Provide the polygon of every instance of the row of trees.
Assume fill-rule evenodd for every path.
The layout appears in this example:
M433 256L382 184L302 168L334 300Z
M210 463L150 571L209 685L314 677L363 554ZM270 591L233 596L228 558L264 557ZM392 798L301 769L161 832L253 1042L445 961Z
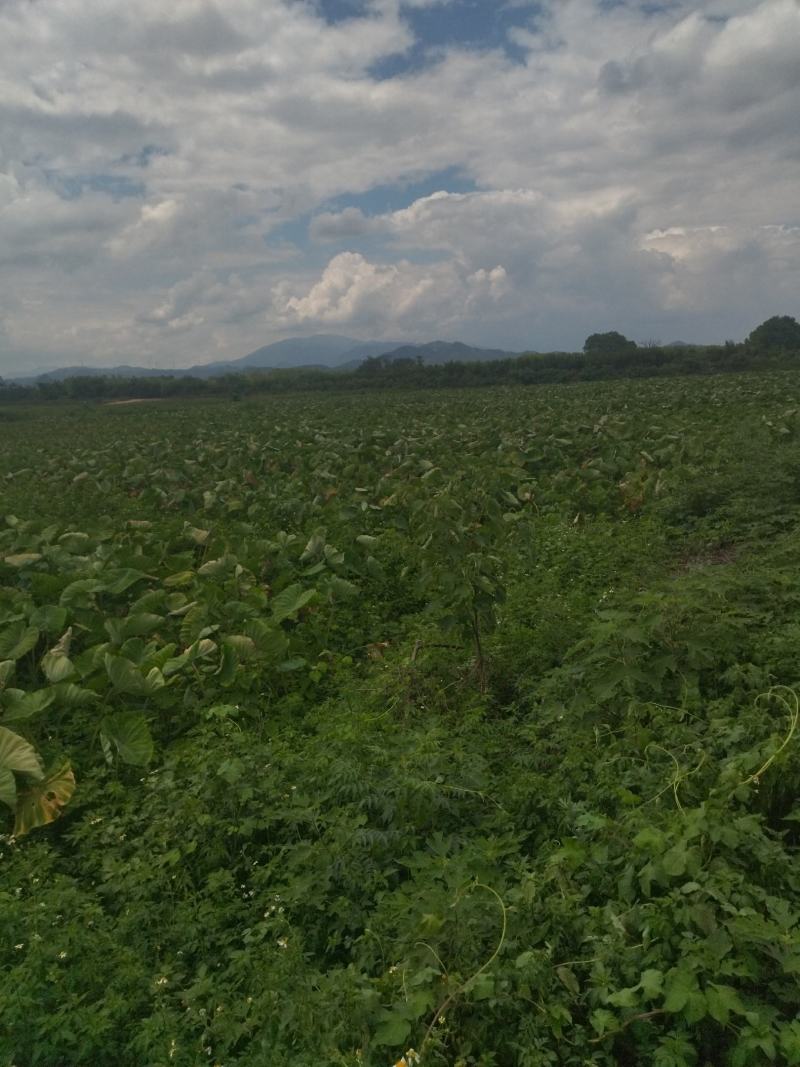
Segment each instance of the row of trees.
M367 359L358 369L349 373L316 369L256 371L207 379L186 376L143 378L88 376L57 380L49 379L28 387L0 381L0 402L62 399L105 400L132 398L154 399L171 397L232 396L303 391L340 391L394 388L449 388L497 385L526 385L615 378L717 373L769 367L796 366L800 351L800 325L790 316L775 316L754 329L744 343L727 342L720 346L638 344L616 331L589 335L581 353L555 352L492 361L428 366L416 359L387 360L384 356Z
M747 350L754 352L779 352L796 353L800 352L800 325L792 316L773 316L754 329L743 344ZM591 334L584 343L583 351L585 355L598 357L628 353L638 350L639 346L617 331ZM729 350L737 347L734 342L728 341L724 347ZM656 342L646 344L646 348L660 347ZM692 347L681 344L679 347Z

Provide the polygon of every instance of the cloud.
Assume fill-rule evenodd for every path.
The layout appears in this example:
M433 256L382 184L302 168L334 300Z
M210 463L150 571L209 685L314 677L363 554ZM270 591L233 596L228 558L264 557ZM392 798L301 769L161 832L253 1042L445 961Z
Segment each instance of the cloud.
M503 295L507 274L501 265L468 273L459 263L447 262L431 265L414 264L405 260L390 264L372 263L359 253L343 252L331 259L316 282L302 296L290 295L285 285L277 286L273 293L274 307L282 322L288 325L344 325L388 335L401 328L416 336L435 325L448 329L455 323L486 310Z
M386 333L400 328L469 335L502 345L578 345L595 321L647 336L657 329L709 339L745 333L783 301L785 313L797 313L797 212L800 5L794 0L709 0L704 4L590 0L517 0L510 49L422 48L427 64L394 78L376 79L375 64L414 47L409 3L381 0L353 6L354 18L325 21L319 4L297 0L142 0L134 5L117 0L4 0L0 7L0 262L6 352L36 352L55 362L148 358L189 362L247 351L307 322L341 323ZM404 184L455 167L476 189L399 201ZM393 190L394 210L376 210L370 190ZM458 16L458 5L442 3L437 17Z

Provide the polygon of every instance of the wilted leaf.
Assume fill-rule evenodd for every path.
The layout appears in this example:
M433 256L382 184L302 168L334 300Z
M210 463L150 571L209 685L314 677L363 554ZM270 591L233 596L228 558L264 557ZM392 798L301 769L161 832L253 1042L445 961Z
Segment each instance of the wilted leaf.
M37 827L45 825L59 817L62 809L69 801L75 791L75 780L69 761L65 762L48 772L47 776L19 791L14 831L14 837L20 837Z
M55 684L66 680L72 676L75 672L75 668L68 656L61 652L52 649L41 658L40 665L45 675L50 682Z
M37 562L43 558L40 553L28 552L30 553L23 553L8 555L4 557L4 562L16 568L21 568L31 564Z

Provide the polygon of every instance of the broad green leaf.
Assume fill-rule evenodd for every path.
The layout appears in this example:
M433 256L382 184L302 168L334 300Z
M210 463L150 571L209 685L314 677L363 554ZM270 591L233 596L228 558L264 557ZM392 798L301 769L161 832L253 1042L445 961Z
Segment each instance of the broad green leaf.
M47 776L19 791L14 830L14 837L20 837L37 827L46 825L58 818L62 809L69 801L75 791L75 779L69 762L66 761L48 772Z
M13 811L16 809L17 801L17 793L16 780L13 771L7 768L0 768L0 801Z
M744 1011L742 1003L736 990L732 987L725 985L719 985L715 983L710 983L705 990L705 994L709 1015L723 1026L727 1025L731 1013L738 1014Z
M3 721L7 723L25 720L43 711L53 703L57 695L55 688L48 688L29 692L17 689L9 689L3 694L2 701L3 710L2 715Z
M383 567L377 559L371 555L366 558L365 567L367 572L370 577L379 580L385 578L385 573Z
M642 991L646 999L653 999L661 994L664 978L663 972L655 969L648 969L643 972L640 979L639 987Z
M149 579L149 576L141 571L129 568L125 568L117 572L105 579L103 587L103 591L114 594L120 594L126 591L140 581Z
M573 996L578 996L580 992L580 987L576 976L573 970L566 966L560 966L556 968L556 974L559 980Z
M629 1008L634 1006L639 1002L638 991L638 987L627 987L610 994L606 1000L612 1005L619 1008Z
M271 599L270 604L272 611L272 618L274 622L278 623L294 615L305 606L315 599L317 593L315 589L305 590L298 584L292 584Z
M244 635L238 634L236 635L228 635L223 640L223 644L228 646L235 650L240 657L246 658L255 654L256 650L255 643L251 637Z
M163 584L169 588L178 588L190 585L195 579L195 571L187 570L176 573L165 578Z
M666 874L675 877L683 875L686 871L687 859L686 845L678 844L666 852L662 859L662 865Z
M43 775L42 764L38 754L32 745L19 735L4 727L0 726L0 770L8 770L29 775L36 779L41 779Z
M678 1013L685 1007L691 995L695 992L697 987L694 975L688 970L677 968L668 973L666 984L664 1004L664 1010L670 1013Z
M36 646L40 635L39 629L33 626L26 626L24 622L14 622L0 633L0 660L19 660Z
M98 694L92 690L80 687L74 683L67 682L57 685L53 689L44 691L52 693L54 700L58 705L69 708L80 707L93 703L99 699Z
M122 712L105 718L100 725L101 733L113 744L123 762L137 766L146 765L152 759L154 748L153 741L146 720L143 715L133 712Z
M213 640L205 638L192 643L180 656L168 659L163 666L163 676L168 677L176 673L184 667L197 661L211 656L216 653L218 646Z
M378 1027L373 1037L372 1043L376 1046L403 1046L411 1030L411 1022L399 1014L395 1013L384 1020Z
M246 634L252 638L259 652L274 661L282 659L286 654L288 647L288 640L285 633L276 626L262 619L255 618L248 621L244 628Z
M129 660L121 656L114 656L107 653L104 658L105 666L109 679L116 690L133 695L140 695L144 693L145 687L145 680L141 671Z
M63 632L67 620L68 614L65 608L54 604L48 604L35 609L30 615L30 624L36 627L45 633L52 634Z
M234 647L228 644L224 643L221 650L220 663L219 667L216 673L222 686L227 687L234 681L239 663L239 658Z
M106 587L100 580L93 578L79 579L71 583L62 591L59 599L62 606L72 606L79 605L90 607L96 594L104 591Z
M279 664L277 668L280 672L288 673L303 669L307 664L307 660L302 657L294 657Z
M159 627L164 621L164 617L153 613L142 612L137 614L127 616L123 621L123 635L126 639L132 637L145 635L151 633Z
M218 577L232 572L237 565L236 557L229 555L225 555L216 559L210 560L205 563L198 569L197 574L204 577Z
M157 667L153 667L148 672L144 678L144 686L143 691L145 695L149 696L163 688L166 684L164 676L161 670Z
M332 593L341 597L351 597L359 594L359 589L357 585L337 575L332 575L329 580L329 587Z
M0 693L4 689L15 671L15 660L8 659L0 662Z

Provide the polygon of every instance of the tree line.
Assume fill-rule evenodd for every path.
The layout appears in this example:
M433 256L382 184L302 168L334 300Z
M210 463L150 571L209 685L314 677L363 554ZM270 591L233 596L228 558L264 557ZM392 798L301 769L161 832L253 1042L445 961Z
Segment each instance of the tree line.
M428 389L579 382L624 378L713 374L759 369L797 367L800 356L800 324L791 316L774 316L753 330L744 342L727 341L722 345L662 345L652 342L641 346L615 330L588 336L581 352L530 353L511 358L484 362L456 362L429 366L416 359L387 359L384 355L370 358L352 372L319 369L259 370L205 379L187 376L131 378L112 376L78 376L59 380L45 379L28 386L0 380L0 403L64 400L148 399L221 396L237 398L261 393L334 392L397 388Z

